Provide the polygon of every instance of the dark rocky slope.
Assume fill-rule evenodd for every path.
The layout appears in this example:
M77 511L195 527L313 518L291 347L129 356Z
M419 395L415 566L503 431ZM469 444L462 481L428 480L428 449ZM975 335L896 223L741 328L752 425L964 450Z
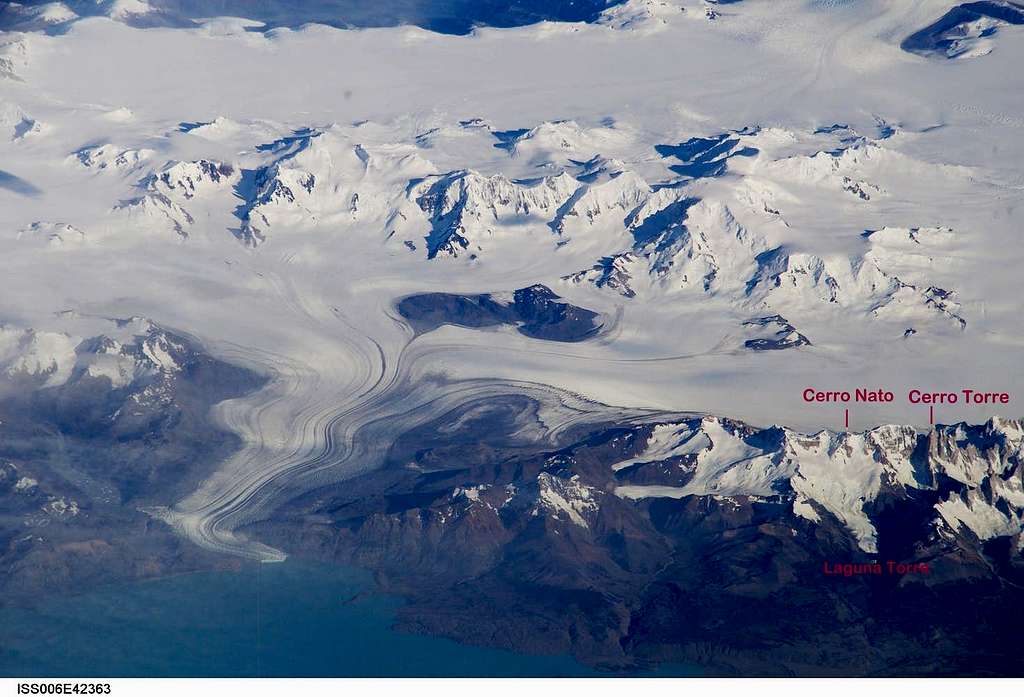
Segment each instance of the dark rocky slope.
M447 636L463 642L534 652L570 652L586 663L618 672L665 662L699 662L713 675L1021 675L1024 665L1013 640L1024 617L1024 565L1017 535L982 539L966 525L949 525L937 511L936 503L983 497L1012 514L987 477L973 485L943 473L957 453L989 467L1005 483L1020 483L1024 470L1018 450L993 427L952 426L913 436L904 445L917 466L911 486L884 472L878 493L863 509L877 532L878 551L867 552L842 521L822 505L812 504L817 521L794 514L796 473L772 483L775 494L624 498L621 485L692 485L701 471L697 455L676 455L613 469L610 465L643 456L655 425L608 426L573 435L569 446L550 452L474 436L508 431L507 413L453 435L449 427L461 417L456 413L397 442L386 470L305 495L283 505L275 520L254 526L249 532L296 555L358 564L375 570L382 587L408 598L399 622L407 630ZM715 420L724 430L786 462L788 430L757 430L729 420ZM825 573L824 564L927 564L928 572L834 575Z
M172 505L239 446L236 438L220 429L210 418L211 407L219 401L247 393L261 386L263 378L211 358L193 341L143 321L140 332L122 343L102 335L82 342L76 349L76 366L68 380L52 387L42 384L48 375L4 375L0 414L0 603L24 603L54 592L78 591L99 583L182 573L201 568L235 566L238 561L202 551L142 511L148 505ZM114 380L89 366L116 364L125 373Z

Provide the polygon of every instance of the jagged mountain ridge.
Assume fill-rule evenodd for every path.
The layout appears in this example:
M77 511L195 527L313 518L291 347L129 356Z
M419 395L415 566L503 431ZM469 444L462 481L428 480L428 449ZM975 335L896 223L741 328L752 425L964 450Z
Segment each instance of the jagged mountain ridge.
M783 314L798 323L805 312L827 312L830 305L916 327L939 319L961 328L967 324L953 290L930 280L922 267L905 280L891 268L904 266L906 248L866 234L859 253L817 254L786 242L794 229L785 212L808 186L849 206L872 206L871 194L885 196L885 189L865 179L882 168L921 171L956 180L970 175L964 168L930 167L885 146L900 131L880 120L879 137L873 140L842 124L804 134L777 128L749 128L655 148L673 179L652 182L622 161L592 153L595 147L629 139L628 133L601 126L594 133L568 121L506 135L468 120L455 131L484 130L516 160L527 143L534 148L528 169L556 167L560 172L535 178L514 178L467 169L442 173L425 157L438 145L362 144L341 127L300 129L256 148L246 160L227 162L210 158L166 163L139 181L141 193L120 202L114 210L187 239L195 225L197 205L232 211L239 224L232 232L247 246L258 246L288 231L335 228L384 229L388 241L431 261L496 259L511 245L524 244L551 252L579 247L605 253L589 268L564 275L565 282L591 284L629 298L649 298L693 292L725 297L749 316ZM77 150L75 160L86 168L137 174L154 155L150 150L103 145ZM551 147L563 153L563 166L550 161ZM915 242L929 246L935 236L922 235ZM941 239L931 254L948 254Z
M453 432L446 422L424 426L446 437L399 439L385 471L369 479L321 489L282 504L277 516L250 529L297 555L353 561L377 570L388 586L410 598L401 625L487 645L509 646L510 636L544 627L542 648L573 652L590 663L619 669L649 660L692 660L718 671L814 674L849 672L849 659L858 661L858 670L906 674L906 666L889 662L887 645L864 653L856 626L871 615L887 641L899 636L901 661L912 655L926 667L937 636L942 638L944 660L973 661L978 656L946 645L976 641L999 660L1008 660L973 623L933 616L929 641L911 639L898 611L887 617L865 603L909 609L927 606L934 594L953 596L971 583L976 601L991 606L980 589L1014 581L1020 576L1022 453L1024 430L1020 421L994 420L981 426L944 425L927 432L889 425L861 433L800 434L778 427L762 429L724 418L693 416L577 432L563 449L513 454L488 440L468 442L469 431ZM877 561L883 574L832 579L822 565L856 563L871 566ZM528 623L504 611L510 601L532 612ZM762 612L741 618L728 610L754 603ZM785 623L789 643L769 641L779 622ZM889 562L920 571L890 573ZM468 416L459 412L446 418L461 424ZM823 654L810 647L816 642L829 648ZM715 611L696 611L703 602ZM657 600L666 591L676 599Z
M673 486L643 484L618 486L616 494L630 498L697 495L742 496L791 495L795 514L817 522L824 511L843 522L865 552L878 552L877 533L867 513L884 490L904 492L910 489L936 491L947 488L950 480L959 484L962 490L936 502L931 523L937 533L951 535L972 534L983 541L998 535L1009 535L1017 549L1022 549L1019 484L1023 430L1020 422L993 419L981 426L958 424L921 433L910 427L882 426L863 433L837 433L799 434L785 428L759 431L726 420L712 419L654 426L641 454L612 466L619 478L628 478L645 467L662 467L668 462L677 463L682 471Z

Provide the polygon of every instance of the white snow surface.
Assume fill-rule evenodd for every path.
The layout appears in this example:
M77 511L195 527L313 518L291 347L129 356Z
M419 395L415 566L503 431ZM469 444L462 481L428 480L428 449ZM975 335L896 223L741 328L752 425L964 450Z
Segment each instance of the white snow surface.
M0 322L11 329L1 348L4 371L41 371L59 382L68 352L60 336L91 336L86 318L143 316L198 338L216 355L270 375L265 391L220 405L216 417L247 445L194 495L159 514L206 545L273 559L276 553L233 537L236 526L256 517L283 477L312 482L349 476L379 462L379 446L365 442L367 429L409 426L464 398L513 388L538 397L551 433L604 402L629 415L640 409L704 412L806 433L842 427L842 408L803 403L802 389L892 389L896 401L851 409L853 431L888 423L926 425L928 409L905 402L909 388L1010 391L1011 405L955 405L937 409L943 422L1018 415L1024 328L1019 312L1024 142L1024 31L1001 29L989 54L967 61L938 61L902 52L898 41L940 16L951 4L934 0L869 0L846 3L783 0L719 6L713 20L697 2L631 2L596 25L554 24L445 36L410 27L353 31L313 25L258 33L221 19L196 29L132 28L119 19L147 11L144 2L110 2L109 17L76 18L57 2L42 12L67 31L0 36L0 256L5 262ZM392 308L408 293L507 291L543 282L573 303L602 313L602 336L579 344L544 343L513 332L444 328L414 339ZM863 457L870 434L825 434L791 439L800 511L813 516L812 500L835 512L868 548L873 537L857 505L877 487L876 468ZM727 468L717 453L700 460L694 492L754 491L785 466L730 450ZM654 147L726 134L721 175L693 177L670 168L687 163ZM778 313L813 344L783 351L746 351L744 321ZM947 505L946 520L978 519L979 506L969 501ZM89 368L118 381L119 368L98 363ZM710 421L699 437L729 442ZM678 445L674 432L651 448L703 447Z
M937 516L953 529L966 528L983 540L1002 535L1016 535L1024 531L1020 514L1024 496L1018 480L1000 476L1019 462L1024 431L1021 422L993 418L984 425L982 445L971 443L962 425L940 427L929 434L929 473L916 471L911 459L918 444L917 432L913 427L884 425L859 433L822 432L807 436L788 429L778 429L779 442L761 437L752 440L750 431L714 417L655 425L640 456L613 465L614 472L643 462L658 462L689 455L693 460L679 465L693 476L685 486L629 485L615 487L615 494L626 499L681 498L689 496L760 497L783 495L791 497L794 514L813 522L821 522L821 511L827 511L848 529L865 552L878 552L877 531L864 509L887 487L891 490L933 488L932 476L942 474L971 487L961 496L952 494L935 506ZM980 486L986 479L991 493L985 494Z

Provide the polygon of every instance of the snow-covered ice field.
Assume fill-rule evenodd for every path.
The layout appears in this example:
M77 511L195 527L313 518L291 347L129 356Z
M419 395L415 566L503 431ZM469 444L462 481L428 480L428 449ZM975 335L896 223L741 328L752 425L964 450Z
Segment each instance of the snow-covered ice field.
M220 405L218 415L247 445L196 493L162 515L208 545L236 548L230 532L275 491L300 477L339 478L378 463L390 437L472 396L526 391L545 405L543 438L580 419L630 418L646 410L701 412L809 431L843 427L843 407L805 404L803 389L892 389L894 402L851 407L851 430L889 423L928 426L928 407L906 404L908 389L1008 391L1010 405L943 406L936 415L944 423L1020 415L1024 329L1020 316L1024 183L1024 28L1006 26L957 59L909 54L899 43L955 5L940 1L751 0L729 5L634 0L594 24L548 23L450 36L411 27L345 30L316 25L260 33L242 19L212 19L193 29L132 27L115 17L66 21L57 32L7 32L0 42L0 207L1 317L4 326L67 337L36 362L39 371L66 364L75 339L100 333L107 318L142 316L198 338L213 354L273 376L264 392ZM416 338L393 307L410 293L501 293L542 282L571 303L600 313L605 327L597 339L571 344L530 339L509 328L478 330L448 326ZM748 348L767 318L769 329L803 335L809 344L769 352ZM2 353L5 369L24 369L14 349Z

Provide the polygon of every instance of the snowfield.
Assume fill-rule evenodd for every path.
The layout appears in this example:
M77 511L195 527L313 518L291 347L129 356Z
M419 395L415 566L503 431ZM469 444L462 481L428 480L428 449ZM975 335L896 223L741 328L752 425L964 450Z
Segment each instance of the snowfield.
M275 496L365 472L379 464L391 438L472 398L525 393L543 405L533 439L553 439L571 424L649 418L660 412L692 412L787 428L800 470L758 461L756 453L709 451L687 493L770 493L769 475L792 477L801 516L815 516L811 500L835 513L870 550L874 534L856 502L878 489L871 439L895 437L884 424L928 428L928 409L905 400L909 389L1008 391L1010 405L942 405L935 416L942 424L1021 416L1023 325L1020 319L1024 162L1024 28L1002 23L980 51L956 50L954 60L902 50L900 41L943 16L955 3L923 0L695 2L632 0L594 24L552 23L450 36L411 27L345 30L318 25L251 32L253 21L219 17L192 28L137 28L125 19L147 12L144 2L114 2L107 17L80 17L61 2L35 9L37 20L62 29L0 34L0 369L42 375L51 385L71 375L77 341L106 333L113 318L142 317L197 338L214 355L271 377L265 390L219 405L216 415L246 446L186 500L153 512L206 546L273 560L281 553L235 537L233 530L260 517ZM539 283L602 318L597 338L571 344L529 338L507 326L483 329L447 326L416 337L394 306L415 293L504 293ZM843 406L804 403L803 389L888 389L897 395L891 404L851 405L849 434L796 435L843 429ZM971 500L943 503L942 515L994 536L1021 523ZM654 454L704 453L702 438L728 440L712 419L700 433L663 432L648 446ZM543 504L586 527L582 494L548 487ZM127 368L97 359L89 369L117 384ZM684 495L625 486L621 496Z

